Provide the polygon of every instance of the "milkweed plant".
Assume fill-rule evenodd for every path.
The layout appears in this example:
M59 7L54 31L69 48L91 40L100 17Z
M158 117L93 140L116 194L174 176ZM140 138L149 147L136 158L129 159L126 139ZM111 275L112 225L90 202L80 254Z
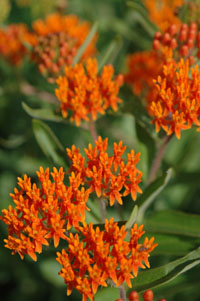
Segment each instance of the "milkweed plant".
M107 301L199 300L200 226L199 186L200 174L199 156L200 142L200 6L198 1L171 0L91 1L42 1L35 6L34 1L3 0L0 15L0 57L2 128L0 141L2 148L0 155L2 173L0 178L1 190L1 260L0 284L4 300L16 300L15 296L20 296L18 300L35 300L39 296L46 300L103 300Z

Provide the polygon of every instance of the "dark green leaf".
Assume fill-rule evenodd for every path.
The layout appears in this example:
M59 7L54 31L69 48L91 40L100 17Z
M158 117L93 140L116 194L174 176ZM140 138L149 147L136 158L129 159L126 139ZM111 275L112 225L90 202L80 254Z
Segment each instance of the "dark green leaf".
M43 122L38 120L33 120L33 131L36 139L42 150L47 157L53 161L56 165L61 166L67 167L67 156L65 152L64 148L58 139L48 126Z
M136 133L138 140L138 149L140 153L141 151L141 156L142 160L140 162L141 169L143 173L143 179L144 181L148 178L147 177L152 160L152 158L154 158L156 150L155 141L152 136L149 132L145 126L137 122L136 123L135 127L136 129Z
M200 240L199 238L195 239L192 237L187 237L178 235L160 234L152 232L151 233L147 232L148 236L150 237L154 236L158 245L155 250L153 254L154 255L166 255L179 256L183 256L195 249L200 245ZM146 226L145 224L145 228L146 230Z
M154 200L160 193L165 187L168 183L171 178L172 173L172 169L169 169L164 175L157 179L146 188L142 195L139 196L137 200L139 207L139 211L137 221L140 223L142 220L145 212L147 208L151 205Z
M192 237L196 237L200 238L200 217L199 215L191 214L187 214L182 212L176 211L164 210L166 211L160 211L155 213L149 218L145 219L145 230L157 233L161 233L181 235Z

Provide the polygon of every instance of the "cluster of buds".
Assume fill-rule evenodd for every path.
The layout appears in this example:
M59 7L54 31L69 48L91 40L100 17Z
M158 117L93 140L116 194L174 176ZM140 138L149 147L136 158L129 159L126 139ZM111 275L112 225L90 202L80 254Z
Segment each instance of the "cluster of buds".
M181 57L187 57L189 60L191 65L195 63L195 58L193 57L198 56L196 57L200 58L200 29L198 29L198 25L195 23L191 23L188 27L188 25L184 23L179 28L176 24L172 24L164 33L158 32L156 32L153 43L153 48L156 50L160 49L164 46L166 46L173 50L174 54L174 58L178 60Z
M34 61L38 64L39 71L46 77L50 79L51 78L58 77L58 75L64 73L64 69L66 65L71 65L73 61L74 56L76 55L77 49L77 39L70 37L66 32L62 32L58 33L51 33L44 36L39 37L37 45L33 49L32 57Z
M154 301L154 294L152 290L149 289L145 291L142 296L143 300L144 301ZM130 301L139 301L139 294L135 291L131 291L128 297L128 300ZM161 299L158 301L166 301L166 299ZM118 299L118 301L123 301L120 299Z
M87 22L81 22L77 16L73 15L64 16L60 14L56 13L48 15L44 20L39 19L35 21L32 25L35 34L37 38L37 44L33 51L33 59L37 62L40 72L44 75L48 77L52 80L64 71L64 67L72 64L73 59L76 54L77 50L83 43L87 37L91 29L91 25ZM96 34L92 40L86 48L82 56L81 60L83 61L94 54L96 51L95 43L97 38Z
M74 235L72 233L67 237L68 247L65 251L64 248L61 253L57 251L57 261L63 266L59 274L64 278L65 282L68 286L67 295L71 294L73 288L77 289L83 296L82 301L94 300L94 294L96 293L99 286L107 286L106 281L111 281L118 287L125 281L129 287L132 287L131 279L137 276L138 272L138 268L145 268L145 266L149 267L148 257L150 252L158 245L152 242L155 242L153 236L150 240L146 237L142 244L138 243L138 241L144 233L142 224L139 228L135 223L131 230L129 242L124 240L127 234L124 226L119 227L112 217L111 221L105 220L105 227L102 232L99 227L94 228L92 223L89 224L83 223L83 226L78 228L78 233Z

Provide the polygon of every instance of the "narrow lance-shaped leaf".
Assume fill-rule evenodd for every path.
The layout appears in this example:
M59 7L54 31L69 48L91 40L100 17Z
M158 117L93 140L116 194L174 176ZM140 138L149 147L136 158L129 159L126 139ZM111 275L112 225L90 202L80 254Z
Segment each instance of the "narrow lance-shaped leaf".
M141 154L142 160L140 161L141 169L143 173L143 180L144 182L147 178L151 162L152 158L154 158L156 150L155 141L155 140L146 127L142 124L136 121L135 126L137 136L138 144L138 149Z
M91 30L86 39L82 45L78 50L76 55L73 60L73 65L77 64L79 62L87 47L90 43L95 35L97 31L97 22L92 26Z
M139 211L137 221L139 223L141 223L145 212L150 205L151 205L154 200L160 193L165 187L168 183L171 178L172 173L172 169L169 169L164 175L157 179L146 188L142 195L139 196L137 200L139 207Z
M59 166L67 167L69 164L67 160L67 156L65 152L64 148L58 139L52 131L44 122L37 120L33 120L33 131L36 139L41 148L44 153L49 159L53 161L53 163Z
M200 238L200 215L190 214L185 213L177 211L168 210L165 210L154 213L150 218L145 219L145 227L147 231L158 233L162 233L178 235L182 235L190 237L195 237Z
M187 254L187 255L160 267L156 268L152 268L148 270L142 271L140 271L137 277L132 281L133 287L133 289L139 292L159 286L172 280L181 274L187 271L200 263L200 247L197 248L197 249Z
M44 120L58 122L67 123L67 121L62 118L62 117L57 114L52 110L48 109L34 109L29 107L26 103L22 102L22 106L26 113L30 116L34 118Z
M121 48L122 44L122 39L119 37L118 37L112 41L111 42L107 48L106 47L105 53L101 56L100 57L98 61L98 72L100 72L104 65L108 63L113 63Z

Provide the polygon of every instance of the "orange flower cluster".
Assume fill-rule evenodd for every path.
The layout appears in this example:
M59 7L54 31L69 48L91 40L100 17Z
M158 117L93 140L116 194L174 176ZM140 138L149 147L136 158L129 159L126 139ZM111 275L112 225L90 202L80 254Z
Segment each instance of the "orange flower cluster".
M11 24L13 25L9 25L6 29L0 29L0 55L4 57L8 62L15 65L19 65L27 52L27 47L26 49L25 43L30 43L28 44L34 45L36 42L35 36L30 32L29 33L28 29L25 24Z
M152 50L150 51L146 51L135 53L129 56L127 60L128 64L128 72L124 77L125 82L131 85L132 87L133 93L136 95L141 94L141 92L145 94L151 90L154 85L153 82L153 78L156 78L161 72L162 71L163 57L162 53L157 51Z
M65 69L65 76L63 77L60 76L57 80L58 88L54 91L61 104L60 109L62 112L63 117L67 117L70 110L72 114L70 118L71 121L75 121L77 126L79 126L82 120L88 121L91 117L93 120L97 119L97 113L104 114L106 110L110 107L115 111L117 110L117 104L123 101L117 97L119 89L123 82L122 76L120 75L113 80L112 79L114 71L112 65L104 66L101 76L97 74L97 60L89 58L86 63L86 67L87 75L82 64L77 64L73 67L74 66L67 66Z
M153 45L154 49L157 50L164 46L166 46L173 50L173 55L174 59L178 60L181 57L188 57L191 65L195 63L195 59L194 56L196 56L200 59L200 29L198 29L198 25L195 23L191 23L188 27L188 25L184 23L179 27L174 24L173 24L162 34L159 32L156 33L154 38Z
M181 0L150 0L152 1L147 0L143 0L149 13L150 17L150 19L162 30L160 31L164 31L171 25L169 24L174 24L179 25L181 21L180 20L177 16L179 9L184 3L183 2L185 1Z
M66 65L71 64L73 58L76 54L78 48L82 45L89 33L91 28L90 24L87 22L81 22L77 16L73 15L63 16L57 13L47 16L45 20L36 20L33 24L33 28L38 38L38 43L36 47L33 52L33 57L39 65L39 70L45 73L49 73L52 75L57 75L61 68ZM93 55L96 51L95 43L97 39L96 35L86 49L81 59L84 60Z
M131 279L137 276L138 272L138 268L145 268L145 264L149 268L149 260L148 262L149 253L158 245L154 243L154 236L150 240L146 237L142 245L137 242L145 232L142 231L143 225L139 227L135 224L131 230L129 242L124 240L127 234L125 230L125 226L119 227L112 217L111 221L105 220L105 230L101 232L99 227L94 228L91 222L89 225L83 222L83 227L79 227L80 236L83 237L81 242L78 234L73 235L72 233L67 237L68 245L67 250L62 250L62 253L57 252L57 260L63 267L60 272L59 275L64 278L65 282L68 286L67 295L71 294L73 288L77 289L83 296L82 300L87 301L87 299L94 300L94 296L99 286L107 286L106 280L110 279L116 286L120 286L124 281L131 287Z
M8 210L2 210L3 215L0 219L6 224L8 225L8 239L5 239L6 247L12 250L12 254L18 253L23 260L24 254L28 254L33 260L37 260L36 253L42 253L42 245L48 246L49 239L53 238L55 247L58 246L60 238L67 239L66 233L66 229L70 229L73 226L77 227L79 222L83 222L85 218L86 203L89 195L89 191L84 189L81 185L81 180L80 175L76 176L73 172L69 178L70 183L69 187L64 184L64 176L63 167L58 170L54 168L51 174L53 181L50 180L49 168L44 171L41 167L40 170L37 174L38 178L41 183L41 189L35 183L31 185L31 179L25 175L24 179L18 178L18 183L20 190L16 188L11 196L16 207L9 206Z
M194 125L200 127L200 72L197 65L193 68L189 68L189 60L184 61L182 58L179 62L176 62L171 58L163 68L163 75L158 77L158 79L154 81L158 91L157 97L150 102L148 109L153 118L153 123L155 123L157 133L162 128L169 136L174 132L179 140L180 138L181 130L188 129Z
M113 156L109 156L107 152L108 139L103 140L99 137L94 148L89 143L88 149L84 149L87 157L87 165L85 168L85 158L80 153L78 148L77 150L73 144L72 149L73 150L67 149L68 156L72 161L72 166L70 170L74 172L77 175L81 175L81 181L86 183L89 187L90 192L94 191L99 198L102 197L109 200L112 207L116 199L119 204L122 204L122 197L131 194L133 200L136 200L137 193L142 193L142 191L138 185L141 181L142 173L135 167L140 158L140 153L136 154L133 149L128 155L128 161L126 165L122 157L122 156L126 148L120 140L119 144L115 143L114 144Z

